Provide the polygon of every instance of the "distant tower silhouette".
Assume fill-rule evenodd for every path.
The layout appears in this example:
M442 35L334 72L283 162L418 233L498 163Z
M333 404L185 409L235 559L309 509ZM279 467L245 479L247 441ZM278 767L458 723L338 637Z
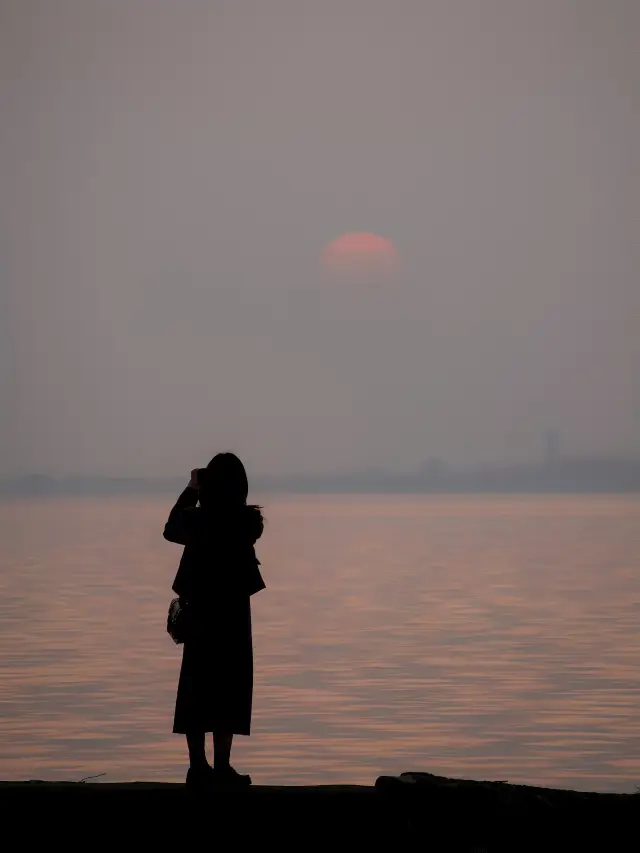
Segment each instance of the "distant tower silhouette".
M559 455L559 437L557 431L553 430L549 430L546 434L545 439L545 460L547 465L553 465L558 461Z

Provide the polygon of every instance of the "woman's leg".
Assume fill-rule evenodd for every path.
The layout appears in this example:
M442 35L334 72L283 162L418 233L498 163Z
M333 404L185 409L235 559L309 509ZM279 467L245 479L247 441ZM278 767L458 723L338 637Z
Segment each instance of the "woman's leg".
M214 743L214 769L219 770L226 770L230 765L230 755L232 744L233 734L223 733L214 733L213 737Z
M186 737L189 755L190 766L193 768L203 768L209 764L206 759L205 744L205 732L188 733Z

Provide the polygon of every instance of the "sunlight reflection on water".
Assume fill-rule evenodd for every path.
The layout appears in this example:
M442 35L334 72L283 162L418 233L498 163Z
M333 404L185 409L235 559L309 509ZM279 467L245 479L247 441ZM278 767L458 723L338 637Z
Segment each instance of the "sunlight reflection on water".
M256 676L253 737L237 739L234 762L260 783L371 783L379 773L418 769L436 773L571 787L629 791L640 782L638 706L640 682L640 498L609 496L281 496L264 499L268 524L259 551L268 588L253 599ZM184 738L170 734L180 652L165 632L166 611L179 550L160 537L171 499L99 499L9 501L0 504L2 730L1 778L75 779L106 772L105 781L144 779L175 781L184 778Z

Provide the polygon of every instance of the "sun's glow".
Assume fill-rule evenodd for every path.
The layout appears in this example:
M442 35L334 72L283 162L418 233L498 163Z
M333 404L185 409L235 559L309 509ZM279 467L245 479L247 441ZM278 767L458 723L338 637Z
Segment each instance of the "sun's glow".
M389 279L397 272L399 265L398 251L391 241L379 235L369 232L346 232L328 244L322 253L322 265L326 272L334 276L349 280Z

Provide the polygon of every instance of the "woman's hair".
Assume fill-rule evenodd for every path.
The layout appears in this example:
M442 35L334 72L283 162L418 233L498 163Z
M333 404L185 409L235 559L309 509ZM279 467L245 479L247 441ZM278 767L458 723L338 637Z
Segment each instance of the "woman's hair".
M248 497L248 479L243 463L233 452L217 453L202 472L201 503L213 503L218 504L245 505Z

